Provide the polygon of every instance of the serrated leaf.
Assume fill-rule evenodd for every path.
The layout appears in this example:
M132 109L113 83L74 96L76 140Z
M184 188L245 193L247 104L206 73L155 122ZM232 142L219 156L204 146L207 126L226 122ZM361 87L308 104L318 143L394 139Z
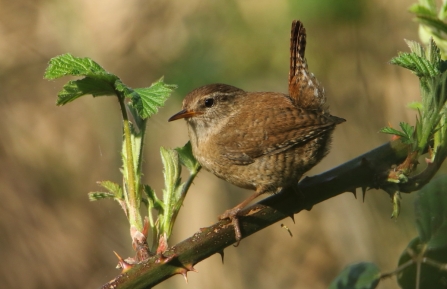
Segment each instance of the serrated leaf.
M162 78L154 83L149 87L145 88L138 88L127 94L126 93L126 97L130 97L132 100L132 104L142 119L146 119L157 112L159 107L163 106L165 101L169 97L171 93L176 87L175 85L171 85L163 83L163 78Z
M391 127L385 127L381 129L380 132L388 134L397 135L395 136L405 137L406 135L402 132Z
M406 136L406 138L411 140L413 137L414 131L414 127L410 125L409 124L404 122L400 122L399 124L402 129L402 131Z
M439 74L439 69L428 60L420 56L413 52L414 53L399 53L397 57L392 58L391 62L389 63L403 67L412 71L419 77L427 76L430 77L435 76Z
M441 175L430 182L418 192L415 202L416 225L421 242L427 244L427 249L435 249L447 246L447 175Z
M68 53L61 55L55 57L50 60L49 65L46 70L44 76L47 79L54 79L59 78L65 76L81 76L98 77L102 78L107 81L113 83L117 78L115 75L111 74L106 71L97 63L91 59L87 57L83 58L73 56Z
M101 66L89 58L83 58L75 57L70 54L64 54L51 59L45 73L44 77L47 79L53 79L65 76L84 76L85 78L78 80L68 82L58 94L57 105L63 105L72 101L84 95L102 96L115 94L114 88L114 84L118 77L105 71Z
M420 43L416 41L410 40L405 39L405 41L407 45L410 49L411 52L415 54L419 57L425 57L425 49Z
M84 95L91 95L94 97L98 96L113 95L114 91L113 86L106 82L88 77L82 79L73 81L69 81L58 94L57 105L64 105Z
M438 67L441 61L441 56L439 47L436 44L433 38L431 38L429 42L426 54L427 59L434 65Z
M181 164L185 166L191 173L195 173L198 169L200 165L193 155L192 151L192 147L190 142L187 142L183 147L175 148L179 156L179 157Z
M336 278L329 287L329 289L371 289L376 288L380 280L380 271L378 267L373 263L362 262L346 267Z
M98 182L99 185L107 190L108 190L108 192L113 194L115 198L120 199L124 198L123 197L123 194L122 189L120 185L114 182L110 181L102 181Z
M116 196L112 193L108 192L91 192L87 194L89 195L88 196L90 201L96 201L102 199L114 199L115 197Z

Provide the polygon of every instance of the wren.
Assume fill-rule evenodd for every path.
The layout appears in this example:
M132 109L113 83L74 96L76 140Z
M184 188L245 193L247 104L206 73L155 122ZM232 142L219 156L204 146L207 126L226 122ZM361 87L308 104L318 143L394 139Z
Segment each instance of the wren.
M306 32L300 21L293 21L292 25L290 46L289 95L273 92L250 92L225 84L212 84L199 87L188 94L183 101L183 110L172 116L169 121L185 118L194 156L203 167L217 176L241 188L255 190L255 193L238 205L222 214L219 219L229 218L234 226L237 244L242 236L239 226L238 213L254 199L263 193L275 193L284 188L296 185L301 176L315 165L328 153L331 141L331 135L336 125L345 121L345 119L330 115L328 109L325 105L326 99L323 89L312 73L309 73L305 58Z

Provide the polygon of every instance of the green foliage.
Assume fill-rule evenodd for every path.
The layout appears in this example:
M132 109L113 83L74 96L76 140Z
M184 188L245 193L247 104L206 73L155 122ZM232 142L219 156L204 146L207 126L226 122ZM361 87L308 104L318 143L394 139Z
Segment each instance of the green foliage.
M412 107L418 110L418 114L415 127L403 122L400 123L401 131L390 127L383 128L381 132L395 135L400 137L403 142L409 145L414 152L421 154L426 150L428 145L431 141L435 140L434 153L431 157L433 161L437 151L441 150L443 155L447 149L447 126L441 125L446 122L447 78L447 62L441 59L440 50L432 39L427 48L414 41L407 41L408 46L410 47L411 53L399 53L399 55L391 60L391 63L405 68L410 70L419 77L421 92L421 102L413 103ZM419 155L414 155L416 160Z
M89 193L90 200L95 201L101 199L114 199L120 204L129 220L133 244L140 244L145 241L147 229L143 224L140 208L141 202L148 207L148 220L152 234L152 254L159 248L166 248L166 243L171 234L174 223L187 192L194 178L200 170L200 166L193 156L189 142L182 148L178 148L174 150L161 148L161 152L164 168L165 187L162 201L158 198L154 190L148 185L142 183L143 148L147 119L159 110L176 86L164 83L162 78L155 82L149 87L133 89L127 86L115 75L108 72L97 63L89 58L79 58L68 54L64 54L51 59L44 76L47 79L54 79L65 76L83 77L81 79L69 81L58 94L57 105L64 105L84 95L101 96L116 96L120 104L123 121L122 165L123 186L110 181L103 181L98 184L107 191ZM182 164L190 171L190 177L183 184L180 178ZM158 214L158 219L154 222L153 211ZM160 239L164 244L158 244Z
M348 266L339 274L329 287L329 289L371 289L376 288L380 280L380 271L376 264L371 263L363 262Z
M157 81L147 88L138 88L133 91L132 96L132 103L138 112L140 116L144 119L156 113L158 108L164 105L164 103L167 99L171 93L176 87L175 85L169 85L164 83L162 78Z
M163 191L163 197L165 208L164 212L160 216L159 220L160 231L166 232L169 236L172 230L172 223L171 221L177 207L184 184L182 184L180 175L181 173L181 166L180 161L178 155L175 150L167 149L161 147L160 151L164 168L164 172L165 188Z
M193 155L192 151L192 147L190 142L188 142L184 147L178 148L175 149L178 153L181 164L185 166L191 173L195 173L196 172L200 169L200 165Z
M436 1L430 0L420 0L419 3L412 5L409 10L416 16L415 20L420 24L419 34L424 43L428 43L432 37L435 40L439 47L441 47L443 51L447 51L447 42L444 38L443 34L447 32L447 24L444 22L447 17L447 2L443 0L438 12Z
M174 149L159 148L164 168L164 175L165 187L163 190L163 199L160 200L153 189L149 185L144 185L144 191L147 199L142 200L147 204L148 210L149 221L152 233L152 251L156 250L158 246L158 242L162 236L167 239L171 236L173 227L177 216L180 210L189 188L196 175L200 170L200 166L193 156L191 150L191 146L189 142L183 147ZM186 182L181 181L182 164L189 170L190 175ZM152 210L156 210L159 215L155 222L152 214Z
M131 99L131 105L134 106L139 116L143 119L145 119L156 113L159 107L164 105L164 103L176 86L164 83L162 78L155 82L150 87L133 89L125 85L116 75L109 73L98 64L89 58L83 58L75 57L70 54L64 54L51 59L44 75L45 79L54 79L66 76L71 76L84 77L82 79L68 82L58 94L57 105L64 105L82 96L87 95L97 96L118 95Z
M409 125L409 124L402 122L400 122L400 126L402 130L403 131L400 131L390 127L386 127L381 130L383 133L392 134L400 137L401 141L404 143L409 144L413 144L414 127Z
M97 183L99 184L99 185L107 190L107 192L95 192L89 193L89 198L91 201L95 201L99 199L106 198L112 198L120 200L124 199L123 198L123 192L121 187L119 184L109 181L102 181Z
M420 241L419 237L416 237L409 243L407 248L402 253L399 259L398 264L399 268L403 268L397 275L397 280L400 287L404 289L424 288L437 289L446 289L447 271L447 247L445 246L440 248L429 250L425 247L425 244Z
M375 264L369 263L360 263L349 266L342 271L330 285L329 289L342 288L375 288L381 279L396 275L399 285L405 289L421 288L440 289L445 288L447 277L447 175L441 175L432 181L417 193L417 197L415 201L415 212L416 218L415 222L418 230L419 236L413 239L408 245L401 255L398 262L398 268L391 273L381 274L379 269Z
M416 223L419 235L420 242L426 245L428 250L437 249L447 246L447 176L443 175L433 180L422 189L418 194L415 203Z

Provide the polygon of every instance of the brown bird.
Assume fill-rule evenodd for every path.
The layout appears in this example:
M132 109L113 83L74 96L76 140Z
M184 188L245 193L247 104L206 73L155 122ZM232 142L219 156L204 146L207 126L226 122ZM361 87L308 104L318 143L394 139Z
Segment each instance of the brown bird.
M291 35L289 83L289 95L273 92L250 92L225 84L213 84L200 87L189 93L183 101L183 109L168 120L186 119L190 139L194 156L203 167L217 176L239 187L255 190L254 194L238 205L222 214L219 219L229 218L234 226L237 243L242 237L238 220L239 211L260 195L266 193L275 193L283 188L296 185L303 174L314 166L328 153L331 140L331 135L336 125L346 120L330 115L325 104L324 90L314 76L309 72L304 56L306 41L306 33L301 21L293 21Z

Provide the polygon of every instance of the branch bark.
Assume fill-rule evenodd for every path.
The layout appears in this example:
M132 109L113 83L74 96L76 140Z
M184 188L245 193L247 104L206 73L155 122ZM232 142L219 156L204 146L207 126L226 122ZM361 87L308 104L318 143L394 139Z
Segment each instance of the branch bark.
M298 185L298 191L291 189L284 190L280 193L267 198L245 209L240 220L240 225L243 239L256 232L285 218L290 217L303 210L310 210L314 205L345 192L351 192L355 194L356 188L362 188L364 193L367 188L380 188L387 185L386 179L388 175L388 171L393 165L398 164L404 160L408 152L408 147L399 141L394 141L383 145L345 163L335 168L318 175L304 178ZM227 220L223 220L213 225L202 229L191 237L170 248L162 255L158 255L136 265L128 271L121 274L113 280L106 284L101 288L131 288L135 289L144 288L150 288L176 274L186 275L188 271L195 270L192 266L216 253L220 253L223 258L223 249L235 243L234 229Z

